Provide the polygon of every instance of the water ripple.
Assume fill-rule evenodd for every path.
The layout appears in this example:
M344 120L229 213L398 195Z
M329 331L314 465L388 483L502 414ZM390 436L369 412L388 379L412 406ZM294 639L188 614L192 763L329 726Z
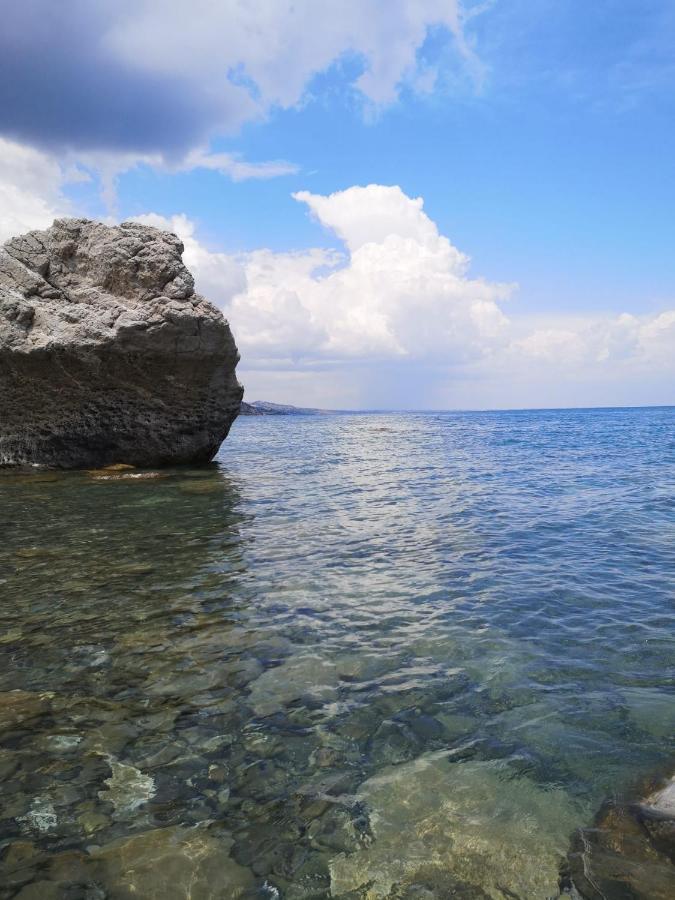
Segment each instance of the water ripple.
M95 474L0 473L0 580L4 628L0 640L1 897L13 897L23 886L57 882L66 897L97 889L112 895L138 871L138 885L178 846L183 884L195 853L224 878L203 896L254 897L274 889L284 898L445 896L542 898L556 892L557 874L572 828L588 823L602 800L629 790L640 777L673 764L674 753L675 409L372 415L240 419L213 468L162 472L153 479L101 478Z

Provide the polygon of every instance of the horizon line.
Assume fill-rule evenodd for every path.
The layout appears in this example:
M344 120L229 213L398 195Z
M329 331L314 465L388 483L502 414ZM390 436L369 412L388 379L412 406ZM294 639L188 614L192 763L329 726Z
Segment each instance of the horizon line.
M472 407L440 408L407 408L385 407L347 408L296 406L292 404L275 401L256 400L243 402L253 406L258 403L268 403L301 411L306 410L313 412L350 414L348 413L463 413L474 412L478 413L493 412L582 411L661 409L675 409L675 403L661 404L612 405L596 406L550 406L492 407L478 408Z

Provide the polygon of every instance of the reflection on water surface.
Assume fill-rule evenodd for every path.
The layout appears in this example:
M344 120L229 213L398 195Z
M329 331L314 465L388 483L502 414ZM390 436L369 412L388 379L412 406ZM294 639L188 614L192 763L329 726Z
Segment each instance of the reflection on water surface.
M0 472L0 590L4 625L0 637L0 896L29 898L415 898L555 897L573 831L591 821L600 803L674 763L672 576L675 568L675 410L341 416L239 420L215 465L207 469L108 473Z

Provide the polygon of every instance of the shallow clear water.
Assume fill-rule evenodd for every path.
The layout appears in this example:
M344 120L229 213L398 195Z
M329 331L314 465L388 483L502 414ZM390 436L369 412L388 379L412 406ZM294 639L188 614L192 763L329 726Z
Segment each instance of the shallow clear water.
M154 473L0 473L2 632L0 636L0 897L111 897L458 898L554 897L572 831L590 822L603 800L630 791L642 777L674 766L675 409L240 418L212 468Z

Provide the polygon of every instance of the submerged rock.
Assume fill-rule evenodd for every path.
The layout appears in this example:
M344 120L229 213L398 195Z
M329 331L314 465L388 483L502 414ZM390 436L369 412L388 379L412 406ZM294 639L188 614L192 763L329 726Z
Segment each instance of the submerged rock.
M489 762L452 763L446 751L419 757L415 761L386 769L363 784L358 794L369 814L372 839L358 852L335 855L330 862L332 897L362 897L371 900L448 897L502 900L506 897L541 900L558 894L559 867L570 835L583 813L561 789L547 790L525 778L515 778L505 767Z
M313 701L321 703L328 703L336 699L339 680L336 666L329 660L313 654L306 654L288 659L280 666L266 671L251 684L249 701L256 715L265 717L281 710L295 701Z
M40 833L44 833L52 831L58 826L58 817L54 806L48 797L36 797L32 802L30 808L24 816L17 817L17 821L20 825L24 825L29 830Z
M238 355L228 324L219 311L194 291L193 279L180 258L184 247L175 235L132 222L113 227L82 219L59 219L49 228L11 239L0 250L0 465L36 464L66 468L93 468L118 463L146 466L207 462L215 455L239 410L243 391L234 374Z
M37 693L18 690L0 692L0 735L39 717L48 711L50 702L53 696L51 693Z
M111 802L117 814L124 815L129 815L154 796L155 790L155 784L153 778L144 774L134 766L122 763L112 758L109 761L112 776L104 781L109 789L99 792L99 799Z
M252 874L229 856L234 842L228 835L204 825L192 828L178 826L151 830L119 839L92 851L92 859L101 866L102 880L111 898L139 897L148 900L220 900L233 900L250 894L254 881Z
M569 858L569 876L577 894L586 900L605 900L609 898L629 898L633 900L671 900L675 895L675 777L658 789L650 791L641 802L609 802L602 808L592 827L576 832Z

